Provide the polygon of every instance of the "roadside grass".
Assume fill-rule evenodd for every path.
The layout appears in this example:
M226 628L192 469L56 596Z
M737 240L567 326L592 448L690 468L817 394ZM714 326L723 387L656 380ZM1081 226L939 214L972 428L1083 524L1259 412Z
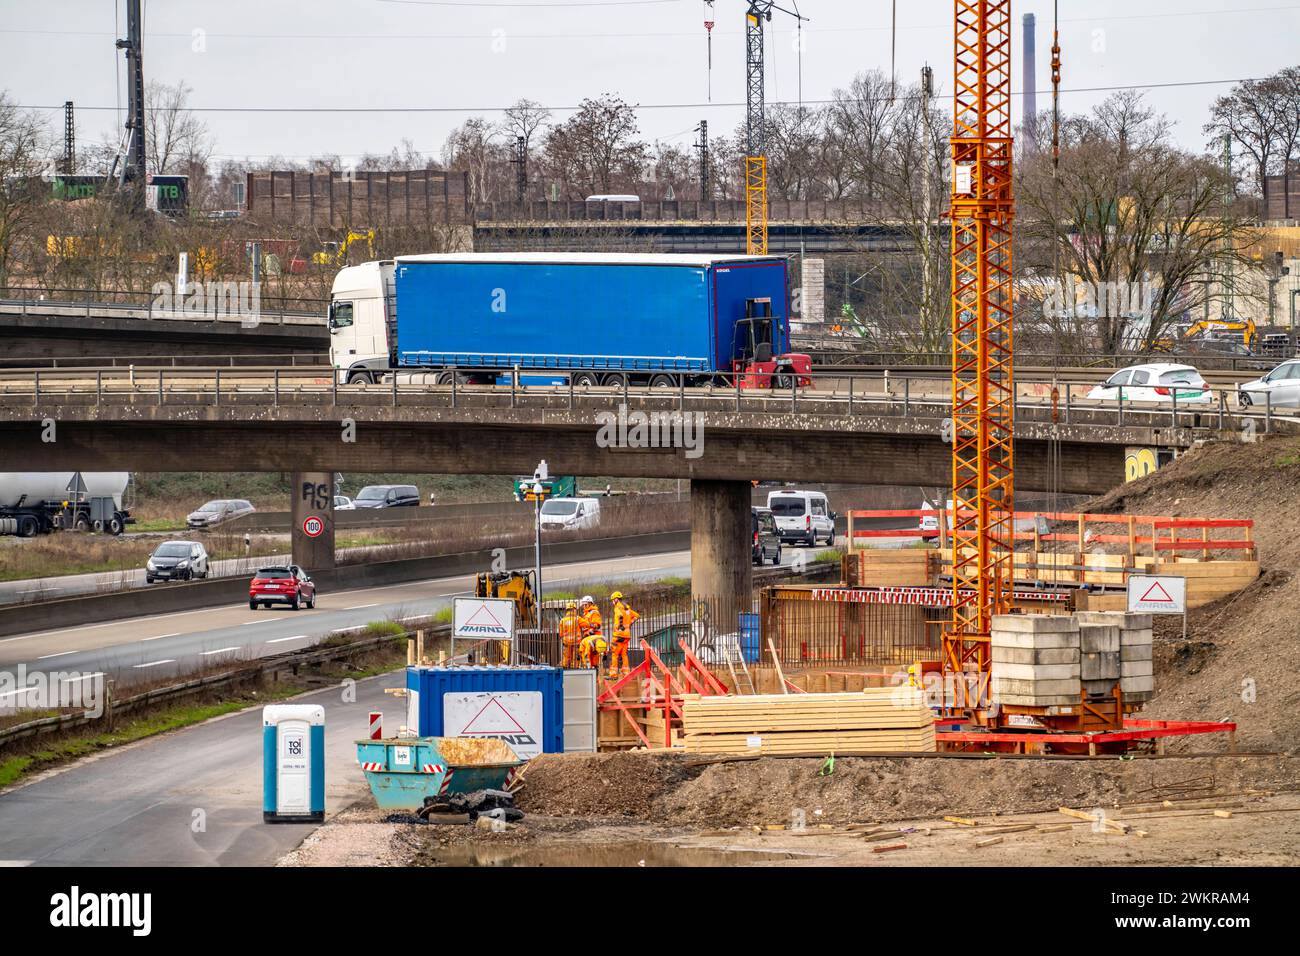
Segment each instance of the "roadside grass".
M301 667L299 673L223 691L216 691L201 700L167 703L119 718L113 729L83 727L13 742L0 753L0 787L8 786L23 777L101 751L196 724L222 715L278 701L346 679L359 680L393 671L406 663L406 627L393 621L378 621L368 624L364 636L391 634L394 639L373 649L356 653L347 660ZM332 646L357 640L357 634L345 635L335 633L313 646ZM26 711L13 724L53 715L52 711ZM180 682L196 675L179 675L171 681ZM131 686L129 693L139 692L144 686ZM426 626L424 621L412 622L411 627Z
M844 554L841 549L824 549L813 556L812 563L818 563L839 562Z

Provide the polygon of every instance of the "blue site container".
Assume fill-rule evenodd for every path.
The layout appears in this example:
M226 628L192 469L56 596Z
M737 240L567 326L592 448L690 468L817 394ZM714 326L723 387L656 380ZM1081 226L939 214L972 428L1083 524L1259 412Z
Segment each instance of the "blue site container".
M486 737L504 740L524 760L541 753L564 752L564 670L542 666L477 666L446 668L415 666L407 668L408 727L421 737Z
M741 650L743 658L746 663L758 663L761 657L760 644L761 626L759 613L745 612L739 615L739 626Z

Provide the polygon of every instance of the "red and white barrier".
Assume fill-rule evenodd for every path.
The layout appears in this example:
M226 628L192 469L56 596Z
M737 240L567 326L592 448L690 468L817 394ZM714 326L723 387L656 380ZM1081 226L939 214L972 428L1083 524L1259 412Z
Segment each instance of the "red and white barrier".
M372 740L381 740L383 737L382 726L383 716L382 712L369 712L369 738Z

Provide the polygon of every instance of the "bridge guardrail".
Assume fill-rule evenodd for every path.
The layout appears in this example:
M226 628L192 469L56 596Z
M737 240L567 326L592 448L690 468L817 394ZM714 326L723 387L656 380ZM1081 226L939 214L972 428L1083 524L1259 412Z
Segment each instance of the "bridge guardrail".
M110 314L117 318L187 321L247 321L245 317L223 309L223 297L206 297L195 311L188 307L182 310L157 308L156 296L149 293L121 292L101 290L43 289L33 291L36 295L0 298L0 314L46 314L53 309L72 310L89 318L95 313ZM262 307L257 317L258 323L282 325L326 325L328 301L291 296L277 296L259 293L259 301ZM278 298L280 304L278 309L272 307ZM302 308L289 308L291 303Z
M0 405L61 403L102 406L149 403L182 406L381 405L393 407L464 408L520 407L559 408L629 406L635 398L641 410L788 413L859 418L870 416L929 420L938 424L951 417L950 384L940 379L891 375L885 383L877 376L813 373L809 385L791 384L784 388L749 388L744 376L718 374L707 386L687 386L681 376L674 387L637 385L575 386L572 375L564 385L523 384L519 370L510 375L508 384L468 384L457 380L472 370L389 375L378 385L340 385L329 369L305 368L245 368L6 370L0 373ZM1016 420L1070 426L1181 428L1271 433L1282 422L1300 426L1300 410L1275 407L1270 392L1250 401L1236 388L1208 387L1210 402L1180 401L1176 391L1160 402L1090 399L1085 396L1096 382L1063 382L1051 385L1052 394L1045 392L1046 383L1022 383L1031 393L1016 396ZM831 388L817 389L819 379Z

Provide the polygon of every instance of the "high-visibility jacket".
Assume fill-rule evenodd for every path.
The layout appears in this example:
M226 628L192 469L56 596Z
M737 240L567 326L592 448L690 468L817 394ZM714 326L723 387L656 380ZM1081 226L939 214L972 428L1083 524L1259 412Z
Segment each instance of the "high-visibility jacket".
M562 641L566 643L576 643L581 635L581 621L576 611L571 611L566 613L559 623L559 633Z
M614 606L613 639L618 640L630 640L632 624L641 616L626 603L622 601L617 601Z
M594 604L590 608L581 614L581 624L584 635L601 634L603 627L603 620L598 608Z

